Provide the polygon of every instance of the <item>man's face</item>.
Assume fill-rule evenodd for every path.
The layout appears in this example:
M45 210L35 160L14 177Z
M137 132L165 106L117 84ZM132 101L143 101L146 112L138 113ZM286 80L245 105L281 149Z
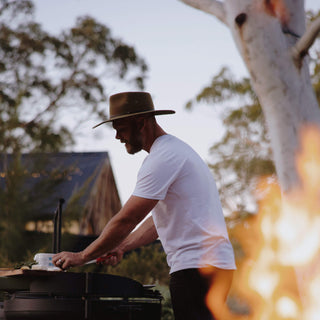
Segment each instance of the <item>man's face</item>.
M120 119L113 121L113 127L116 131L116 135L115 138L120 140L121 143L125 143L125 145L126 149L129 154L134 154L142 150L143 146L142 134L138 128L139 123L135 119L131 119L125 118L127 119Z

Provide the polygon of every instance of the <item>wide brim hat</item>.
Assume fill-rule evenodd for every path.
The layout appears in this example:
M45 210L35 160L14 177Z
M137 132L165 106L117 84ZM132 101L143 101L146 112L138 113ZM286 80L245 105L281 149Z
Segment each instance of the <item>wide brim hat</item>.
M155 110L151 95L147 92L124 92L112 95L111 95L109 99L109 118L94 126L93 129L105 123L120 119L146 114L160 115L171 114L176 112L172 110Z

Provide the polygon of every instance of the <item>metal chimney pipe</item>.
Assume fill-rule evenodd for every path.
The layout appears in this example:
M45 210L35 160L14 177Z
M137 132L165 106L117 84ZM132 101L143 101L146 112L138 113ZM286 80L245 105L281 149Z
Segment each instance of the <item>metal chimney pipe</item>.
M56 209L53 221L54 225L53 242L52 247L52 251L53 253L57 253L60 252L61 237L62 215L62 206L65 201L63 198L59 198L59 203Z

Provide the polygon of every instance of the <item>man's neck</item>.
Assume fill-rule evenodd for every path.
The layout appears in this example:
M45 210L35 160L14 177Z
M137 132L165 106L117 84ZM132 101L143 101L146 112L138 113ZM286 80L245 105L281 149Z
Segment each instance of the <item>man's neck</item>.
M152 145L157 138L163 135L164 135L168 134L156 123L156 124L152 126L148 126L146 129L145 134L146 141L145 139L145 145L143 149L149 153Z

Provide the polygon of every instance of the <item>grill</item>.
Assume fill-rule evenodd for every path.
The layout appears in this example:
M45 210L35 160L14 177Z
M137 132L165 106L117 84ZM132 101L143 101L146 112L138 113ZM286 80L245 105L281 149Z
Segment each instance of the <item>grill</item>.
M133 279L106 274L92 273L80 273L34 270L11 270L7 271L0 271L0 292L3 301L0 302L0 320L97 320L161 320L161 303L162 297L160 293L149 286L144 286ZM60 199L54 218L53 252L60 252L61 232L61 219L63 199Z
M55 272L36 270L18 270L0 278L1 291L5 292L3 303L0 307L0 319L35 320L57 320L78 320L87 319L126 320L161 320L161 294L149 286L144 286L138 282L129 278L107 274L89 273Z

